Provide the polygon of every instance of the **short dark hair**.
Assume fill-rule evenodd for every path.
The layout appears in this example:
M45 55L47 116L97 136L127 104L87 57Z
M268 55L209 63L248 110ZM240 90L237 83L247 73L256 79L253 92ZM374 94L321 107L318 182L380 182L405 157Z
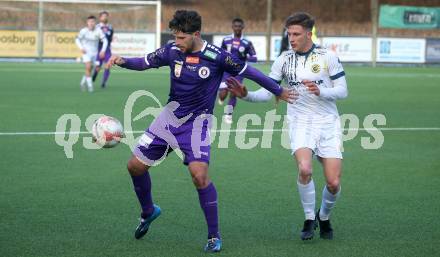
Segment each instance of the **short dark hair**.
M93 15L91 15L87 17L87 20L92 19L96 20L96 17Z
M232 23L238 22L244 24L244 20L238 17L236 19L235 17L232 21Z
M187 10L177 10L174 14L173 18L169 23L169 27L172 31L177 32L189 33L193 33L201 30L201 26L202 22L201 16L195 11Z
M108 15L110 14L106 11L101 11L99 14L99 16L105 15L104 14Z
M285 22L285 26L286 28L292 25L299 25L311 31L313 29L315 22L314 18L309 14L305 12L298 12L291 15L287 18Z

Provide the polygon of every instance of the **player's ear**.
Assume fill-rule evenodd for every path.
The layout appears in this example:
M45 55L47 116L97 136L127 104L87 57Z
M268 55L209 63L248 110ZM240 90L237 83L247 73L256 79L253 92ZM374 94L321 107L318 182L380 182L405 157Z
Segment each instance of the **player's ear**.
M196 31L195 33L194 31L194 36L197 37L199 37L200 39L201 35L201 32L200 31Z

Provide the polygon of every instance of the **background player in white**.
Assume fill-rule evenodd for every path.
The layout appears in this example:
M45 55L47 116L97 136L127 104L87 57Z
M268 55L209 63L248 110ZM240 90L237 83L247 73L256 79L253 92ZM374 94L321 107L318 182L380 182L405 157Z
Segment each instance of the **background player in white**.
M329 219L331 210L340 194L340 180L342 163L341 142L341 130L339 116L335 101L344 98L348 95L344 69L334 53L315 45L312 40L312 29L314 25L314 20L308 13L296 13L286 19L287 32L292 49L284 52L276 59L268 76L279 82L285 79L289 87L294 88L298 94L298 99L292 104L288 104L287 110L292 153L295 157L299 173L297 183L300 196L306 219L301 234L301 239L305 240L312 239L314 235L314 230L319 221L321 239L333 239L333 231ZM315 214L315 187L312 177L312 157L314 153L323 166L326 183L322 193L322 200L320 209ZM248 101L255 102L268 101L272 94L264 89L248 93L245 87L234 78L230 78L227 83L230 91Z
M103 45L101 50L99 53L100 58L104 58L105 54L108 44L108 42L102 30L96 27L96 16L89 16L87 19L87 27L81 29L75 41L77 45L83 53L82 59L85 64L85 74L82 79L80 84L83 92L87 83L89 93L93 91L93 86L92 82L91 73L92 68L95 63L98 52L98 45L101 39Z

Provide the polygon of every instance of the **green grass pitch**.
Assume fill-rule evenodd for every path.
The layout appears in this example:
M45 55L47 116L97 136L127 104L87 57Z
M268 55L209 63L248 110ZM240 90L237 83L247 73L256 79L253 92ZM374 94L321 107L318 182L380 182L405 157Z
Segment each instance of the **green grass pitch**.
M54 135L12 135L3 133L26 132L54 132L58 117L66 113L77 114L81 119L83 132L85 119L92 113L105 113L123 120L123 109L128 96L134 91L143 89L154 93L162 103L166 102L169 86L167 69L138 72L113 69L107 89L102 90L95 85L96 93L80 93L79 84L83 68L78 64L64 64L0 63L0 194L0 195L0 256L205 256L201 249L206 239L206 226L190 176L175 153L159 166L151 170L154 201L162 207L164 213L152 226L148 235L140 241L134 239L133 232L138 222L139 208L126 167L126 161L131 153L128 146L122 145L112 149L88 150L82 146L83 133L73 148L74 159L67 159L62 148L55 143ZM440 130L383 130L384 144L379 150L366 150L361 147L361 137L369 137L363 130L354 139L344 143L345 150L342 183L342 195L332 215L336 238L332 242L316 238L310 242L302 242L299 238L303 215L296 187L296 168L289 151L280 146L280 132L274 132L272 149L239 150L234 144L235 134L231 134L230 147L224 150L213 143L210 174L218 189L220 224L225 249L216 256L387 256L439 256L440 228ZM440 74L438 68L376 68L347 66L346 70L350 97L338 103L340 114L357 114L361 125L367 114L376 113L386 115L386 128L440 128ZM274 102L255 104L239 101L235 118L244 113L255 113L263 116L267 110L274 108ZM317 187L317 202L319 206L323 182L322 169L315 163L314 176ZM149 104L146 99L138 101L133 112L133 118ZM133 130L144 130L148 125L148 120L133 121ZM277 108L277 113L285 115L286 107L282 102ZM220 118L223 109L216 105L215 115ZM249 132L248 137L261 137L261 132ZM262 65L258 67L267 72L270 67ZM262 126L248 126L256 130Z

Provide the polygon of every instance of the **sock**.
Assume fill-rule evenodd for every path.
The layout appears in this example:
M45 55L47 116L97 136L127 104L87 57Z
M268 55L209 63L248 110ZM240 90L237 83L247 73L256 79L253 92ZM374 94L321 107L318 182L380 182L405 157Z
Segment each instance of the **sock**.
M105 86L106 83L110 75L110 69L105 69L103 77L102 85Z
M298 190L300 195L301 202L304 210L305 216L306 219L310 220L314 220L315 218L315 188L313 178L308 184L304 185L297 181L298 186Z
M86 77L87 84L89 91L93 91L93 86L91 77Z
M82 78L80 85L84 85L86 82L86 78L85 74Z
M336 194L332 194L332 193L328 191L327 186L324 186L324 188L322 194L322 200L320 209L319 216L321 220L328 220L330 216L331 210L334 207L339 196L341 191L341 187Z
M152 197L151 190L151 181L150 177L149 172L145 172L145 173L139 176L131 176L136 194L142 209L141 217L145 219L146 218L152 214L154 210Z
M235 108L237 101L237 97L232 95L230 95L228 103L228 105L231 105L232 107L230 115L231 113L232 115L233 108Z
M96 69L94 69L92 77L92 80L94 83L97 77L98 73Z
M200 205L204 213L205 217L208 227L208 238L216 237L220 238L218 226L218 213L217 194L216 189L213 183L210 183L206 188L202 189L197 189L198 192Z

